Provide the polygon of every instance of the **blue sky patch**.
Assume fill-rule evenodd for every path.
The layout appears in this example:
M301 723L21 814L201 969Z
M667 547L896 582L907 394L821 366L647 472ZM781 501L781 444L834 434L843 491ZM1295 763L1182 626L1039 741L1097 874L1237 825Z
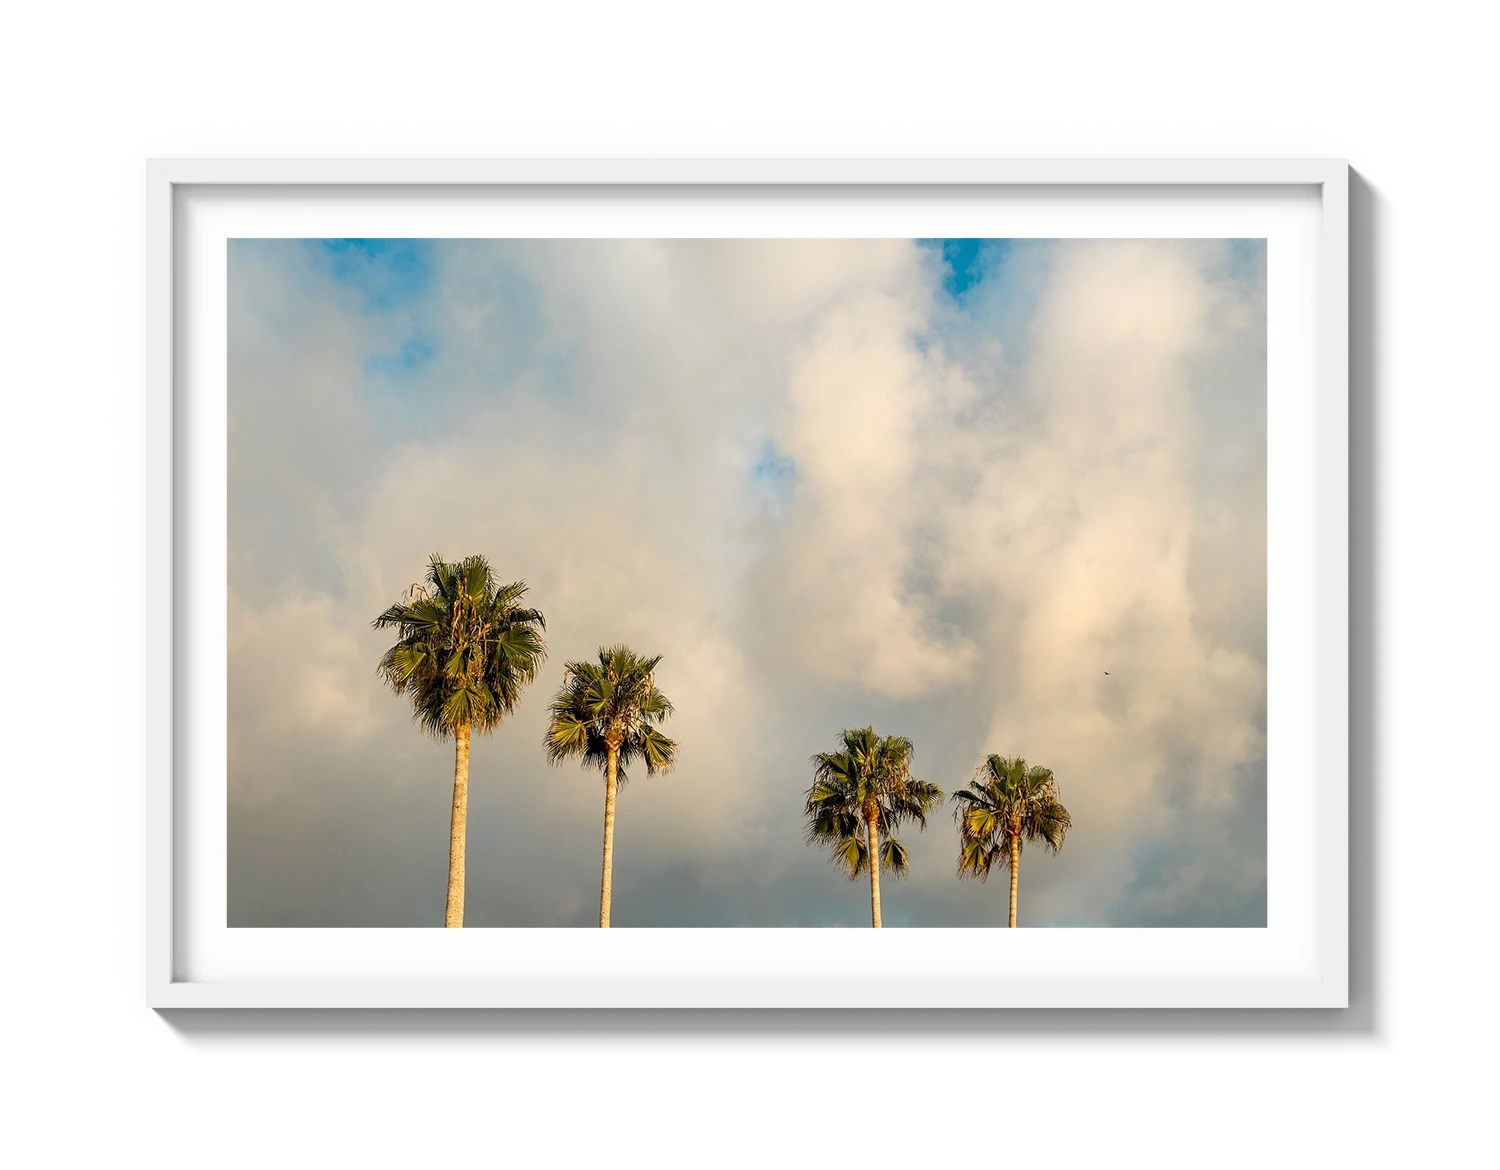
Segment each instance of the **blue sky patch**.
M921 240L921 244L939 251L948 270L942 286L956 300L960 300L977 284L984 279L987 271L1001 264L1012 243L1007 239L959 238Z
M432 358L435 352L434 348L420 332L406 339L395 353L372 356L365 363L365 371L390 377L408 374L427 364Z
M1237 281L1263 281L1265 277L1267 253L1267 241L1263 238L1230 239L1230 260L1228 268L1229 277Z
M432 242L423 240L397 239L333 239L308 242L335 282L355 289L363 295L367 312L383 312L407 304L428 294L432 288L435 268Z
M776 498L783 500L790 496L797 471L795 460L781 454L772 440L768 439L763 442L760 457L753 467L751 474L752 479Z

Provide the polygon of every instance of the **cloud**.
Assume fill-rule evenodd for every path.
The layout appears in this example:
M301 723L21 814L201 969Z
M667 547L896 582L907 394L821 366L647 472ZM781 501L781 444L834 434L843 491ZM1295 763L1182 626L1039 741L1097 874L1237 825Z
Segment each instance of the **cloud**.
M240 243L231 248L231 826L231 921L407 924L440 912L447 764L373 675L382 640L367 623L420 574L428 554L483 551L547 613L552 657L513 721L474 747L468 910L474 924L586 924L596 895L602 795L597 777L541 762L542 709L566 662L618 639L661 654L682 764L669 776L632 780L620 804L615 917L624 924L859 924L861 896L801 843L800 805L809 756L853 723L913 736L924 775L952 791L988 751L1019 753L1056 769L1077 826L1061 856L1023 862L1023 922L1255 922L1264 918L1264 249L1213 241L1023 242L965 252L966 283L956 299L942 250L907 241L450 241L422 246L419 275L378 272L383 256L339 259L298 243ZM952 829L943 817L910 845L914 875L886 899L893 924L995 921L996 893L954 881ZM423 360L391 364L418 339Z

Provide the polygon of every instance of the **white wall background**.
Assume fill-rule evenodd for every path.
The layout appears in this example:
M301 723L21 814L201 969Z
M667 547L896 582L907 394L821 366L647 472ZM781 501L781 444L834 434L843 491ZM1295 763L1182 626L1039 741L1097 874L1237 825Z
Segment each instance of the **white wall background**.
M10 175L4 186L0 589L7 615L1 873L9 933L3 995L4 1147L31 1147L15 1165L91 1165L142 1155L164 1165L563 1164L634 1154L630 1161L795 1165L861 1158L924 1166L975 1156L1012 1164L1301 1165L1449 1160L1477 1140L1492 1099L1496 993L1489 861L1498 786L1487 726L1496 688L1494 469L1496 456L1493 10L1439 2L1399 15L1361 4L1056 3L1027 5L703 5L257 4L17 5L5 19L0 115ZM140 161L149 156L479 155L543 156L1349 156L1355 167L1354 1009L1328 1014L705 1017L153 1015L138 989L140 743L132 664L148 652L131 609L166 573L139 555Z

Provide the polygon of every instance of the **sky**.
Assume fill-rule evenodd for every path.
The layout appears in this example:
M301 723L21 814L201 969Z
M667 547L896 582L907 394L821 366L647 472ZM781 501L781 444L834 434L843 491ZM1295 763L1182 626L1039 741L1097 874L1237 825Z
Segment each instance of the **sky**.
M429 557L483 554L546 615L549 658L510 721L472 745L465 918L468 926L585 926L597 923L604 792L599 773L544 760L545 709L567 663L618 641L663 658L656 680L677 708L664 730L679 743L679 765L667 775L633 777L619 796L611 916L614 926L868 926L869 893L804 842L802 809L814 752L834 750L840 728L869 726L914 740L916 775L953 793L992 751L1052 767L1074 823L1060 854L1029 848L1020 859L1020 926L1264 926L1266 917L1265 722L1266 253L1263 240L877 240L240 240L229 243L229 900L229 926L442 926L454 747L423 735L374 668L388 640L370 621L423 575ZM1004 926L1009 879L959 880L956 831L947 808L901 832L912 872L881 883L885 926Z

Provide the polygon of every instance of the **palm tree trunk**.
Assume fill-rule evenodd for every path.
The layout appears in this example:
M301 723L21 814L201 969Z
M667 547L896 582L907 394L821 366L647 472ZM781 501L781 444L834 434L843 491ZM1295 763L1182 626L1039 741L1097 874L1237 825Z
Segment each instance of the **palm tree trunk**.
M1019 853L1019 833L1012 833L1010 844L1010 891L1009 928L1015 928L1017 924L1017 900Z
M879 858L877 844L876 816L867 816L867 843L869 854L872 915L872 928L882 928L879 880Z
M470 726L464 723L455 729L456 749L454 783L450 829L450 854L445 927L458 928L463 926L464 909L468 768L470 744Z
M608 751L607 764L605 811L600 910L600 928L609 928L612 888L612 856L617 787L618 752L612 748Z

